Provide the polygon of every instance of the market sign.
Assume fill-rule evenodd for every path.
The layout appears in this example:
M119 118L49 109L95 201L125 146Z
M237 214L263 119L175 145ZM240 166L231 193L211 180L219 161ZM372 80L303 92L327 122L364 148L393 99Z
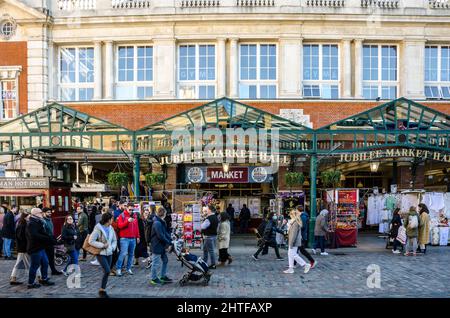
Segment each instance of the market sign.
M49 183L49 179L47 178L0 178L0 188L3 189L48 189L50 185Z
M87 183L73 183L71 190L71 192L105 192L109 191L109 189L106 184Z
M199 167L190 167L186 168L186 182L191 183L258 183L271 182L273 178L266 167L230 167L226 173L222 167Z
M450 154L434 151L423 150L415 149L403 149L393 148L391 149L387 149L370 151L358 153L346 154L341 154L339 162L354 162L367 161L385 158L416 158L425 160L427 159L439 161L446 162L450 163Z

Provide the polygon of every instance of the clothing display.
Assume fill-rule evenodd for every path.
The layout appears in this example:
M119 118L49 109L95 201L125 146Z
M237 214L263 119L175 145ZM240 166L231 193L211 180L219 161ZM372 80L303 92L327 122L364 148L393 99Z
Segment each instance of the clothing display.
M406 194L402 194L401 199L401 207L400 205L401 212L408 212L411 206L412 207L417 207L419 203L419 198L418 193L408 193Z
M444 211L446 215L447 218L450 218L450 192L448 192L444 194Z

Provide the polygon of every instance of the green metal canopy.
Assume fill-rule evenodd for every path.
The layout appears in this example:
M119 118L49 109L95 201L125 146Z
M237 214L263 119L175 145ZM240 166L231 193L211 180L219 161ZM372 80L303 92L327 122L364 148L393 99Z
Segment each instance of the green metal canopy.
M54 103L12 120L4 125L0 127L0 153L16 153L21 151L34 150L48 151L73 150L95 151L109 153L120 153L122 149L131 150L133 143L133 133L125 128L108 122L56 103Z
M173 146L172 133L178 130L183 130L193 132L195 128L203 130L210 128L217 128L223 130L230 128L240 128L247 129L252 128L265 130L270 134L276 130L279 135L279 145L280 151L290 153L290 152L301 151L306 153L312 150L312 137L314 131L310 128L264 111L227 98L222 98L145 127L136 132L137 144L137 149L139 153L150 153L157 154L170 152Z
M393 147L420 148L444 151L450 151L450 116L437 111L405 98L399 98L371 109L315 130L317 141L318 151L335 149L335 152L361 151L385 147Z

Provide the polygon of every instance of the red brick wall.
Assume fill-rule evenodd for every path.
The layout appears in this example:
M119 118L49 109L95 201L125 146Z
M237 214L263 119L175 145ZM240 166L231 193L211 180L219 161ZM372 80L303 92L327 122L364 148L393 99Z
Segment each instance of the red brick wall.
M95 105L83 104L70 104L66 105L78 110L111 122L116 123L130 129L135 130L204 104L203 102L157 103L148 103L124 104L116 104L100 103ZM286 101L264 102L260 102L248 102L247 104L274 114L279 114L280 108L294 108L303 109L305 114L309 115L315 129L332 123L351 116L377 106L382 102L350 101ZM450 115L450 103L427 102L423 102L424 105Z
M22 66L22 70L19 77L19 113L24 114L28 112L28 100L27 77L27 42L0 42L0 66Z

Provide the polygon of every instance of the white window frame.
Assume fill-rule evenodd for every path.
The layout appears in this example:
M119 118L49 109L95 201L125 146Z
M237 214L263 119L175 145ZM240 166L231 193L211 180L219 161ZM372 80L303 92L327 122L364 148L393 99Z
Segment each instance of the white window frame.
M0 86L2 82L14 82L15 88L15 107L14 107L12 116L5 116L5 114L3 110L4 108L3 102L3 98L0 98L0 121L7 121L13 119L17 117L19 113L19 85L18 76L14 77L16 78L1 78L0 76ZM2 90L0 88L0 94L2 94ZM1 73L1 68L0 71Z
M340 43L321 43L307 42L302 44L301 50L301 62L303 66L301 75L302 83L302 96L307 99L322 99L331 100L323 97L323 86L327 85L332 86L338 86L338 99L341 95L341 56L340 58L341 47ZM304 46L310 45L309 46L315 45L319 46L319 80L304 80L304 65L303 61L304 57ZM338 50L338 80L323 80L323 45L332 45L337 46ZM304 96L304 86L319 86L320 96Z
M279 47L278 43L274 42L239 42L238 57L239 76L238 85L238 95L239 93L239 88L241 84L249 86L256 85L256 99L261 99L261 91L260 87L268 85L271 86L275 86L275 100L279 95L279 90L278 92L279 82ZM261 63L260 46L262 45L275 45L276 59L276 69L275 73L276 77L274 80L264 80L260 79L260 67ZM257 45L256 52L256 80L241 80L241 46L243 45Z
M58 47L58 99L62 101L62 89L64 88L75 89L75 101L80 101L79 94L79 89L84 88L91 88L94 92L95 88L95 81L96 71L94 66L93 72L94 80L91 82L79 82L79 49L84 49L88 48L93 50L94 54L93 57L94 61L94 65L95 65L95 50L94 46L86 45L71 45L67 46L66 45ZM76 50L75 57L75 83L63 83L61 80L61 58L63 49L72 49L72 48ZM89 101L87 100L81 100L84 101Z
M450 99L450 98L444 96L442 91L443 87L450 87L450 78L449 81L442 81L441 75L442 71L442 47L448 47L450 51L450 44L446 45L440 45L428 44L430 45L425 45L425 50L429 47L437 47L438 51L437 58L437 80L435 81L425 81L424 84L424 94L425 92L425 87L437 87L439 95L440 96L433 97L429 97L425 95L426 99L446 99L446 100ZM425 76L426 64L426 54L424 54L424 74Z
M154 45L150 43L138 43L132 44L122 43L120 44L116 44L115 49L115 66L116 72L115 72L114 95L117 100L117 89L120 87L133 87L133 93L132 100L138 100L138 87L152 87L152 96L144 99L152 99L154 95L154 80L155 76L154 71L155 70ZM119 47L133 47L133 81L119 81ZM152 81L138 81L138 47L152 47Z
M399 92L399 69L400 65L399 46L398 44L386 43L364 43L362 47L362 52L361 50L362 58L362 92L364 92L364 86L378 86L378 94L377 98L383 99L382 96L382 87L396 87L396 95L393 99L398 98ZM396 81L392 81L382 80L382 46L392 46L396 47ZM364 80L364 46L378 46L378 80Z
M200 99L200 86L214 86L214 95L213 99L217 98L217 91L218 87L217 83L218 79L217 72L218 68L217 51L218 47L217 47L216 43L208 42L186 42L184 43L178 43L177 48L177 70L176 68L177 76L177 95L178 99ZM180 80L180 50L181 46L195 46L195 80ZM200 68L200 46L204 45L209 46L214 46L214 70L215 80L199 80ZM193 87L194 89L194 95L190 98L186 98L182 96L181 91L185 86L186 88Z

